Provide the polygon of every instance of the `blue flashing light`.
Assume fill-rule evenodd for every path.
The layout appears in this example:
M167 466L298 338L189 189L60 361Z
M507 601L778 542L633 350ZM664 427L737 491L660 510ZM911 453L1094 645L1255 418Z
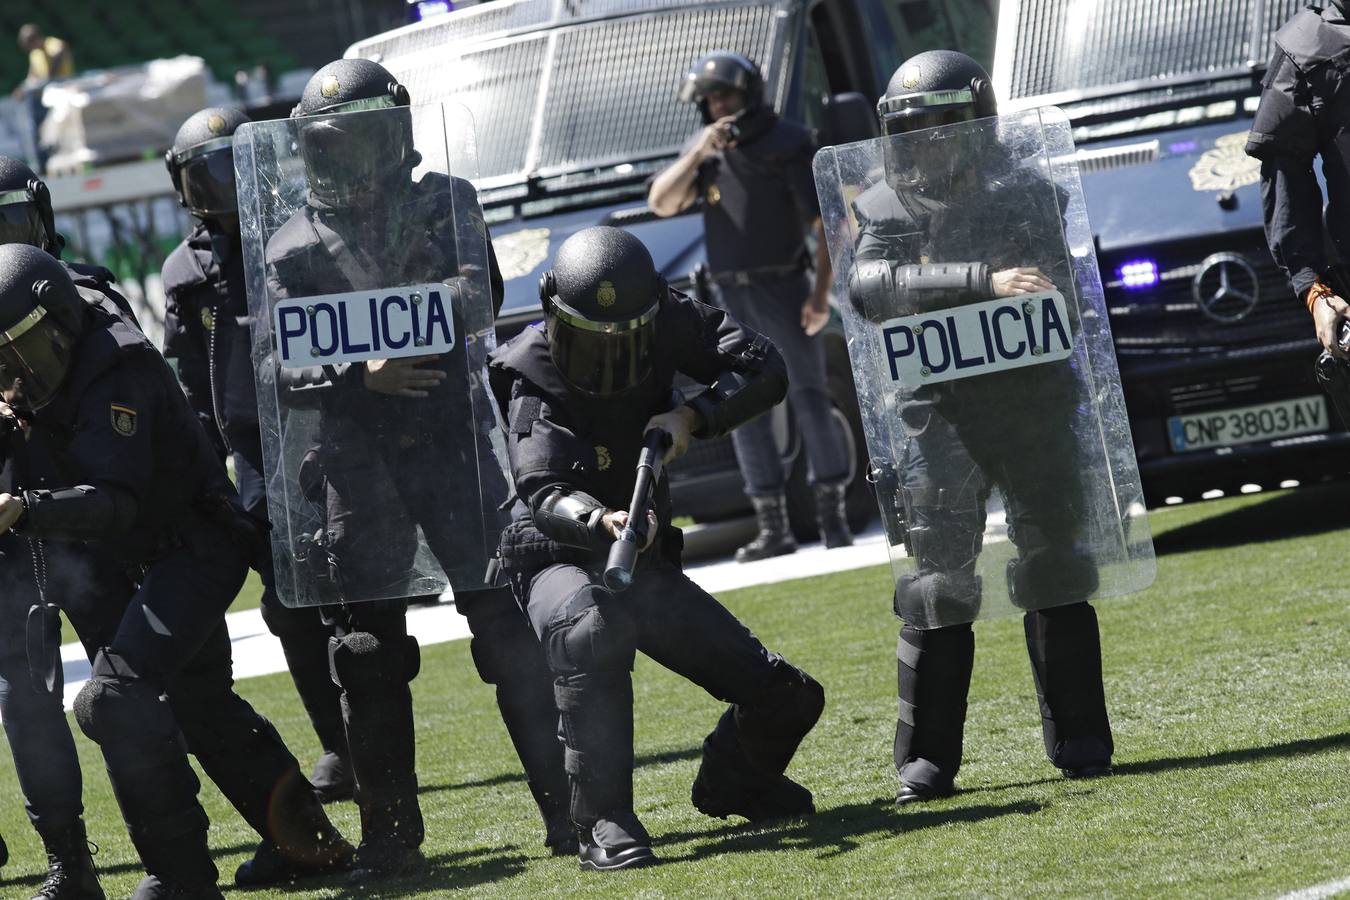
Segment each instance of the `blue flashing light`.
M1176 142L1169 145L1168 149L1170 154L1183 154L1195 151L1198 147L1198 143L1193 140L1187 140Z
M1140 289L1156 286L1159 281L1159 273L1156 261L1144 259L1126 262L1117 269L1117 276L1127 289Z
M453 8L452 3L448 0L422 0L416 4L416 11L419 19L423 20L450 12Z

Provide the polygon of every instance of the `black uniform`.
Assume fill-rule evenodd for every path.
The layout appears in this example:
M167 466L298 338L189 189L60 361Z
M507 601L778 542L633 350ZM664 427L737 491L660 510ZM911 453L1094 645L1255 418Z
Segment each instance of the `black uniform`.
M267 503L242 256L239 234L200 222L166 260L162 275L166 298L164 354L176 367L180 382L206 433L214 439L219 452L233 454L236 484L245 510L266 521ZM269 630L280 639L291 675L324 752L345 758L347 751L337 688L330 677L327 642L332 632L315 609L289 609L277 598L271 554L263 554L255 561L264 587L261 610ZM336 784L320 779L325 789L341 788Z
M732 705L704 743L704 762L693 797L700 809L715 816L744 811L723 805L738 788L753 793L774 790L797 746L823 710L823 691L813 679L774 653L680 569L681 532L672 526L667 479L658 483L653 508L661 526L652 546L640 556L631 588L618 598L602 586L601 575L609 540L589 543L544 510L570 493L616 510L628 508L644 427L652 415L670 409L672 383L678 371L706 385L739 372L755 386L735 403L714 401L715 390L691 403L702 413L706 428L695 437L716 437L779 402L786 386L781 358L766 341L741 327L721 311L672 293L657 313L651 375L633 389L606 397L582 396L567 386L554 362L545 331L530 327L497 351L490 361L490 384L506 425L514 487L525 508L504 537L502 557L542 643L553 675L572 785L571 817L587 842L607 843L606 823L618 822L618 839L645 846L646 835L632 815L633 746L631 668L637 649Z
M770 109L760 107L741 119L738 143L701 163L695 183L702 208L708 264L723 307L741 322L768 337L784 356L790 378L788 398L799 420L814 483L838 484L847 477L849 459L831 412L822 338L805 334L801 327L801 311L811 291L805 236L820 212L810 164L816 147L811 133L799 124L783 120ZM769 418L752 421L732 434L749 495L762 497L781 493L787 484Z
M319 402L320 418L318 457L323 486L313 499L325 510L324 552L340 582L331 584L335 602L343 593L395 596L410 577L418 530L448 574L463 542L492 540L476 516L456 519L455 479L479 477L474 460L447 458L447 448L462 446L465 421L491 421L491 407L472 416L463 386L449 379L423 400L372 393L363 386L363 364L312 370L282 370L285 403ZM415 184L406 174L379 208L390 228L372 228L371 211L328 207L316 198L275 233L266 247L272 298L337 293L398 283L437 282L459 273L452 211L478 210L474 187L462 179L430 174ZM423 832L416 791L410 682L419 669L418 645L405 629L406 599L357 603L327 610L338 630L330 652L334 680L338 683L366 834L384 833L411 847L421 843ZM565 783L550 686L538 644L508 589L456 590L456 606L468 619L476 668L485 682L496 686L499 707L549 831L550 847L569 838L562 815ZM503 283L489 241L487 261L495 309L500 307ZM482 490L490 512L501 517L490 498L507 494L504 486ZM385 233L387 244L369 246L370 234ZM431 471L445 474L434 484L425 479Z
M996 485L1005 499L1009 537L1019 552L1007 571L1012 602L1028 610L1023 621L1040 705L1046 752L1055 765L1071 772L1108 765L1113 747L1104 699L1096 612L1083 600L1097 588L1096 566L1080 545L1086 512L1073 419L1081 399L1073 359L912 389L901 396L905 432L911 437L900 465L910 554L917 559L917 573L900 579L893 602L901 619L933 622L936 609L963 610L973 621L979 610L981 585L975 571L985 525L985 502ZM1037 266L1057 285L1069 284L1073 276L1062 259L1043 259L1044 248L1062 246L1061 211L1039 181L1014 170L993 175L997 162L967 159L954 168L979 173L946 200L877 183L853 204L861 230L855 258L907 264L915 269L900 307L914 313L992 297L991 274L1014 266ZM897 648L900 707L893 757L903 783L925 797L949 793L961 761L963 728L974 650L974 633L969 623L924 630L905 624ZM955 288L946 276L927 290L923 268L930 263L966 273L966 289ZM990 235L1008 235L1005 249L995 258L976 258L990 246ZM1048 423L1046 428L1028 428L1027 422Z
M1263 82L1264 88L1245 151L1262 162L1262 196L1268 242L1275 260L1286 273L1300 299L1332 263L1350 259L1350 146L1343 131L1350 120L1350 91L1343 69L1344 55L1350 48L1350 22L1338 3L1319 8L1314 5L1296 14L1276 34L1274 51ZM1313 159L1320 154L1327 190L1324 215L1322 192L1313 169ZM1327 259L1328 237L1336 259Z
M12 444L15 483L23 487L28 510L14 531L47 559L46 572L60 571L58 602L68 614L92 658L92 676L75 701L76 718L85 734L100 744L130 835L151 877L207 892L218 874L206 847L207 820L195 797L198 783L184 755L181 741L265 841L310 857L307 862L331 861L350 852L317 805L292 756L272 726L232 691L230 641L222 616L242 583L249 556L258 548L258 531L237 506L236 495L168 366L136 326L105 304L87 309L86 325L73 350L74 363L54 398L30 416L32 427L26 440Z

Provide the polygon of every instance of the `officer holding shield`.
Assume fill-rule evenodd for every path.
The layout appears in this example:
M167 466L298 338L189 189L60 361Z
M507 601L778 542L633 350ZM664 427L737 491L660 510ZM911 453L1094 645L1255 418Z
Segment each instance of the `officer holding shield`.
M0 493L0 533L27 538L41 564L36 567L40 591L50 572L57 601L70 616L92 660L91 677L74 702L76 721L101 750L130 834L147 872L134 898L218 898L217 871L206 844L208 822L195 796L199 785L184 753L184 745L263 839L252 863L279 881L344 866L353 848L334 830L275 729L232 691L230 641L222 618L243 580L249 555L260 549L260 529L239 507L232 487L164 360L128 317L80 291L55 259L34 247L13 244L0 247L0 415L10 436L15 491Z
M214 439L219 449L233 458L236 484L245 508L258 519L267 519L262 443L259 431L235 183L232 134L248 118L237 108L207 108L186 119L164 159L180 200L198 222L165 262L162 274L165 298L164 356L174 365L191 404L208 435ZM354 783L348 762L338 692L329 673L327 645L331 632L315 609L289 609L278 600L270 555L258 558L264 588L261 605L264 622L280 641L292 678L323 750L310 779L323 802L351 797Z
M877 108L885 136L916 134L913 141L885 143L885 176L853 202L858 234L850 288L855 309L935 314L929 326L951 332L923 335L920 327L886 330L887 347L894 354L919 344L926 355L921 379L934 378L938 366L981 364L985 345L991 360L1028 366L965 379L900 387L894 412L904 444L896 475L913 571L897 579L894 610L904 621L897 650L900 709L893 756L901 781L897 804L949 795L961 761L963 727L974 652L972 621L980 611L987 580L977 574L988 500L995 488L1003 495L1015 557L1007 563L1008 598L1024 613L1025 635L1040 704L1046 751L1052 763L1072 778L1109 774L1113 743L1105 704L1096 613L1085 601L1098 587L1098 568L1084 541L1088 506L1083 483L1085 465L1073 424L1084 395L1072 358L1032 366L1044 352L1073 346L1073 327L1051 298L986 314L983 341L959 340L954 318L937 314L972 302L1066 289L1074 277L1065 260L1062 215L1065 198L1049 193L999 147L950 125L998 115L989 77L978 63L961 53L934 50L914 57L898 68Z
M571 792L570 815L579 835L582 870L615 870L652 864L651 839L633 810L632 666L637 649L731 704L705 742L691 801L711 817L741 816L753 821L815 812L811 794L783 773L823 709L824 691L811 677L762 645L747 628L681 571L681 532L670 524L669 485L663 476L654 490L654 522L635 568L631 589L616 595L600 579L607 553L625 522L645 433L656 427L672 434L671 459L683 453L691 437L714 438L769 410L785 394L786 369L774 346L726 314L669 290L640 241L620 229L597 227L580 231L560 245L553 269L540 281L547 328L528 328L492 355L490 382L506 428L520 515L503 536L501 559L544 646L562 722ZM710 387L672 410L672 384L678 372Z
M491 407L478 408L464 379L465 348L483 336L463 333L469 318L454 308L454 353L277 370L282 404L318 406L318 445L307 457L299 476L307 495L322 512L323 530L309 551L312 584L322 593L337 631L330 653L333 677L339 688L363 825L357 876L394 873L418 862L423 834L415 771L410 683L420 667L417 641L406 630L407 589L421 538L449 576L476 542L494 541L480 522L505 515L496 509L508 493L501 470L478 465L487 435L475 447L471 424L491 417ZM303 205L266 243L267 295L273 300L451 282L490 284L492 310L500 307L503 286L473 187L465 180L434 173L412 178L421 156L414 148L408 92L382 67L366 59L345 59L326 65L312 77L293 113L309 191ZM557 853L576 847L565 818L565 782L551 691L540 647L508 589L468 589L454 577L456 608L468 618L473 658L483 681L496 686L498 704L547 828L546 844ZM458 259L457 236L468 216L483 258ZM394 298L415 320L428 305L440 311L441 290L432 295ZM466 581L481 586L488 557ZM477 503L479 478L484 509L464 509Z

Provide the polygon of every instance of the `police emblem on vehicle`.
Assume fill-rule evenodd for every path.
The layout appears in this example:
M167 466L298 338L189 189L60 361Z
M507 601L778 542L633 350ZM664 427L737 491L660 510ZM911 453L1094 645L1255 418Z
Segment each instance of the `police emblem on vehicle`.
M616 292L613 283L609 281L602 281L597 291L596 299L599 305L606 308L613 305L616 299Z
M1189 172L1194 191L1232 191L1240 187L1257 183L1260 179L1260 161L1247 155L1244 150L1249 132L1242 131L1220 137L1215 142L1214 147L1204 152Z
M1201 312L1211 319L1222 322L1236 322L1250 314L1260 300L1260 285L1256 270L1243 256L1233 253L1217 253L1206 258L1192 281L1192 295Z
M123 404L111 403L111 424L115 432L124 437L130 437L135 435L137 430L137 411L133 408Z
M424 284L281 300L273 309L274 338L277 358L283 369L447 353L456 348L452 305L457 289L445 284Z
M888 320L881 326L882 349L892 382L909 386L949 381L1066 359L1074 351L1074 335L1066 301L1061 293L1053 291L992 300Z
M597 445L595 449L597 460L597 468L601 471L606 471L611 467L612 459L609 449L602 445Z

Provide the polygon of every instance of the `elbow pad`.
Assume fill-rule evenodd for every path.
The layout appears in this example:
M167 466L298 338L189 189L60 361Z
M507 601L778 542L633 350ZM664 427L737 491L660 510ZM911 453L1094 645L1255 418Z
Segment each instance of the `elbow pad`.
M16 530L28 537L64 541L94 541L125 531L134 524L137 508L134 498L126 492L114 489L99 489L86 484L55 490L24 491L23 496L25 511Z
M720 437L772 408L785 397L788 384L786 365L778 350L767 338L757 335L751 345L739 356L739 363L733 370L722 375L716 383L688 402L702 417L703 423L693 436L702 439Z
M951 263L895 266L885 260L865 260L855 264L850 276L850 297L856 309L871 320L879 321L894 314L908 315L963 302L989 298L993 295L991 267L983 263Z
M533 520L539 532L559 543L588 550L601 549L607 542L608 535L601 520L608 509L603 503L586 493L554 487L533 512Z

